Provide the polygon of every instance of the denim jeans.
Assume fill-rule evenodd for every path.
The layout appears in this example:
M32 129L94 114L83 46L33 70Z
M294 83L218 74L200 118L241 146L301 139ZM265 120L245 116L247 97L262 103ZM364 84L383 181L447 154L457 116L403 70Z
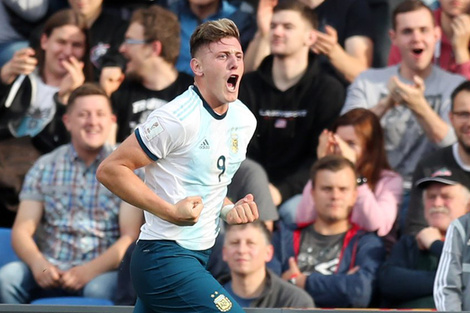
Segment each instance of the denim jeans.
M43 290L36 282L30 269L24 262L16 261L7 264L0 269L0 303L21 304L28 303L35 299L49 297L74 296L81 296L93 298L107 299L112 301L113 297L116 292L117 278L117 271L107 272L96 277L86 284L82 289L75 292L68 291L61 288Z
M296 224L296 222L297 208L300 203L302 198L302 194L297 194L287 200L279 206L279 215L281 220L287 225Z

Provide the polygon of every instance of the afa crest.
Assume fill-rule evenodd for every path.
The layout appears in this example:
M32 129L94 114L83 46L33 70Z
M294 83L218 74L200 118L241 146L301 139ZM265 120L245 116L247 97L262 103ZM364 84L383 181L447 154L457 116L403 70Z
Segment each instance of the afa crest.
M232 134L231 137L231 151L234 153L238 153L239 148L238 145L238 135L236 134Z
M214 303L219 310L219 311L224 312L225 312L229 311L232 307L232 303L229 298L222 294L219 294L216 290L213 295L212 293L210 297L214 298Z

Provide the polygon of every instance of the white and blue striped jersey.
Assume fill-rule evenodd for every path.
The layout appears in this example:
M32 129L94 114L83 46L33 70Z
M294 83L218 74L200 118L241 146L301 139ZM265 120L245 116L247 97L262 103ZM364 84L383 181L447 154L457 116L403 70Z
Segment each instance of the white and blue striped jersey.
M220 115L216 114L200 95L196 87L191 86L188 90L167 104L151 113L146 121L137 128L135 132L138 141L145 152L155 162L145 167L145 182L158 196L173 204L188 196L202 196L204 207L198 222L192 226L178 226L164 220L148 212L145 212L145 223L141 229L140 240L174 240L182 247L193 250L204 250L212 247L219 230L219 216L227 190L233 176L245 158L247 146L256 128L256 119L249 109L239 100L230 103L227 113Z

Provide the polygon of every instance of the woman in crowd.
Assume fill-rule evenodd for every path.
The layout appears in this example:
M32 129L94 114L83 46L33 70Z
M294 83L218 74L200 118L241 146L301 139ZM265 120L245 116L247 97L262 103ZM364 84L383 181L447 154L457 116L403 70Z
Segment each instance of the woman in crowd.
M378 235L390 237L387 243L394 243L392 231L397 217L398 207L402 194L402 179L399 174L392 171L386 157L382 127L376 115L369 110L360 108L352 110L339 117L335 122L330 130L324 130L320 137L316 155L321 158L329 154L341 154L355 164L358 172L358 197L351 216L352 221L368 231L376 231ZM310 180L305 187L302 195L295 196L284 205L295 209L295 223L311 223L315 218L315 204L310 193L312 188ZM281 211L286 210L281 207Z

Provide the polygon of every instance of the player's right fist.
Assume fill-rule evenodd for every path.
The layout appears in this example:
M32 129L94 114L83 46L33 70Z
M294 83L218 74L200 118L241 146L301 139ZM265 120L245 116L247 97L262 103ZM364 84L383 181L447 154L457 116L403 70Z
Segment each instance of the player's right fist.
M201 196L192 196L184 198L175 204L175 210L174 219L173 223L180 226L191 226L195 224L198 220L202 210L204 206L202 200Z

